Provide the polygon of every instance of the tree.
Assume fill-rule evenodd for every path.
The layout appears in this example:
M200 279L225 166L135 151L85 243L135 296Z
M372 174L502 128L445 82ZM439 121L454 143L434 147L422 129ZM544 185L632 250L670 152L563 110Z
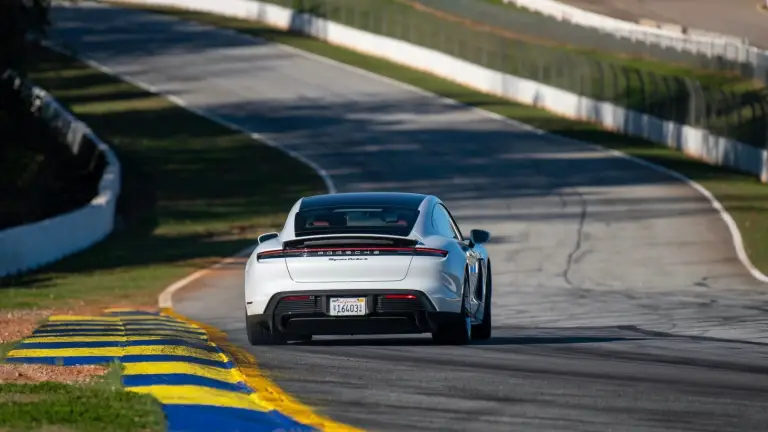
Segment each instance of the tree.
M46 36L50 23L49 15L50 5L50 0L0 0L0 74L10 68L15 70L24 75L26 67L26 54L30 41Z

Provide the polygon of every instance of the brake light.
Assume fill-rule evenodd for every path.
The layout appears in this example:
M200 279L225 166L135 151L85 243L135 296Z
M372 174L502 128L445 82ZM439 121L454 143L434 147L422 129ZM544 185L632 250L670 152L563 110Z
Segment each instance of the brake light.
M415 255L420 256L431 256L444 258L448 255L448 251L440 249L428 248L415 248Z
M385 299L392 299L411 300L415 300L416 296L415 295L407 294L389 294L384 296Z
M262 252L260 252L256 255L256 259L259 260L275 258L283 258L283 250L281 249L277 249L279 250L274 250Z
M304 301L309 300L312 298L311 297L307 295L305 296L288 296L281 299L284 301Z

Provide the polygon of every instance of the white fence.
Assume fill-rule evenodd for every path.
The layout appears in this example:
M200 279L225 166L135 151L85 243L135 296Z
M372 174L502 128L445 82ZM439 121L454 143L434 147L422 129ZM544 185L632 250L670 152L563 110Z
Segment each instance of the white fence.
M51 125L59 136L64 137L67 145L76 153L80 150L84 139L90 139L104 156L106 163L98 188L98 194L86 205L73 211L30 224L10 228L0 231L0 277L16 274L34 269L90 247L111 233L114 223L116 201L120 191L120 164L112 150L95 135L87 126L72 115L44 90L38 87L32 87L29 95L39 106L41 115L47 124ZM16 85L23 85L21 80L9 71L5 76L16 80Z
M610 130L645 138L668 146L711 164L731 168L757 176L764 182L768 182L768 151L730 139L714 135L706 130L663 120L605 102L598 101L551 86L486 68L446 54L396 39L374 34L305 14L298 14L291 9L264 2L248 0L125 0L133 3L175 7L264 22L275 27L299 31L335 44L380 57L443 77L479 90L530 105L534 105L566 117L595 122Z
M598 14L553 0L502 0L506 2L560 20L564 20L573 24L609 33L616 37L691 53L711 57L720 57L733 61L752 65L755 77L765 77L768 72L768 52L749 45L746 41L733 37L724 37L724 35L712 35L702 30L696 30L688 34L670 30L665 28L655 28Z

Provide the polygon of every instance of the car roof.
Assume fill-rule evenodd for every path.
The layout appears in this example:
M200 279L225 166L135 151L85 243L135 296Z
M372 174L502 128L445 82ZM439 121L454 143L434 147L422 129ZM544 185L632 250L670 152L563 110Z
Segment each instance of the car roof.
M331 207L362 206L362 207L377 206L383 206L405 208L417 210L421 204L429 195L411 193L393 192L360 192L356 193L343 193L320 195L306 197L302 199L298 210L300 211Z

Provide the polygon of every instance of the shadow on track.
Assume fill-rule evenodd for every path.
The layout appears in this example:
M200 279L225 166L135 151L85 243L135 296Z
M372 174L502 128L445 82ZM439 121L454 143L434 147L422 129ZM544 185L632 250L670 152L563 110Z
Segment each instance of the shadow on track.
M477 346L541 345L561 345L603 343L646 340L652 338L643 336L624 336L615 328L599 328L585 329L563 328L511 329L494 329L499 335L483 341L474 341L466 347ZM310 346L337 346L341 347L358 346L380 347L391 346L447 346L433 342L429 335L379 336L361 336L352 337L338 336L322 336L322 339L316 339L306 342L296 342L291 345ZM508 333L525 333L514 336Z

